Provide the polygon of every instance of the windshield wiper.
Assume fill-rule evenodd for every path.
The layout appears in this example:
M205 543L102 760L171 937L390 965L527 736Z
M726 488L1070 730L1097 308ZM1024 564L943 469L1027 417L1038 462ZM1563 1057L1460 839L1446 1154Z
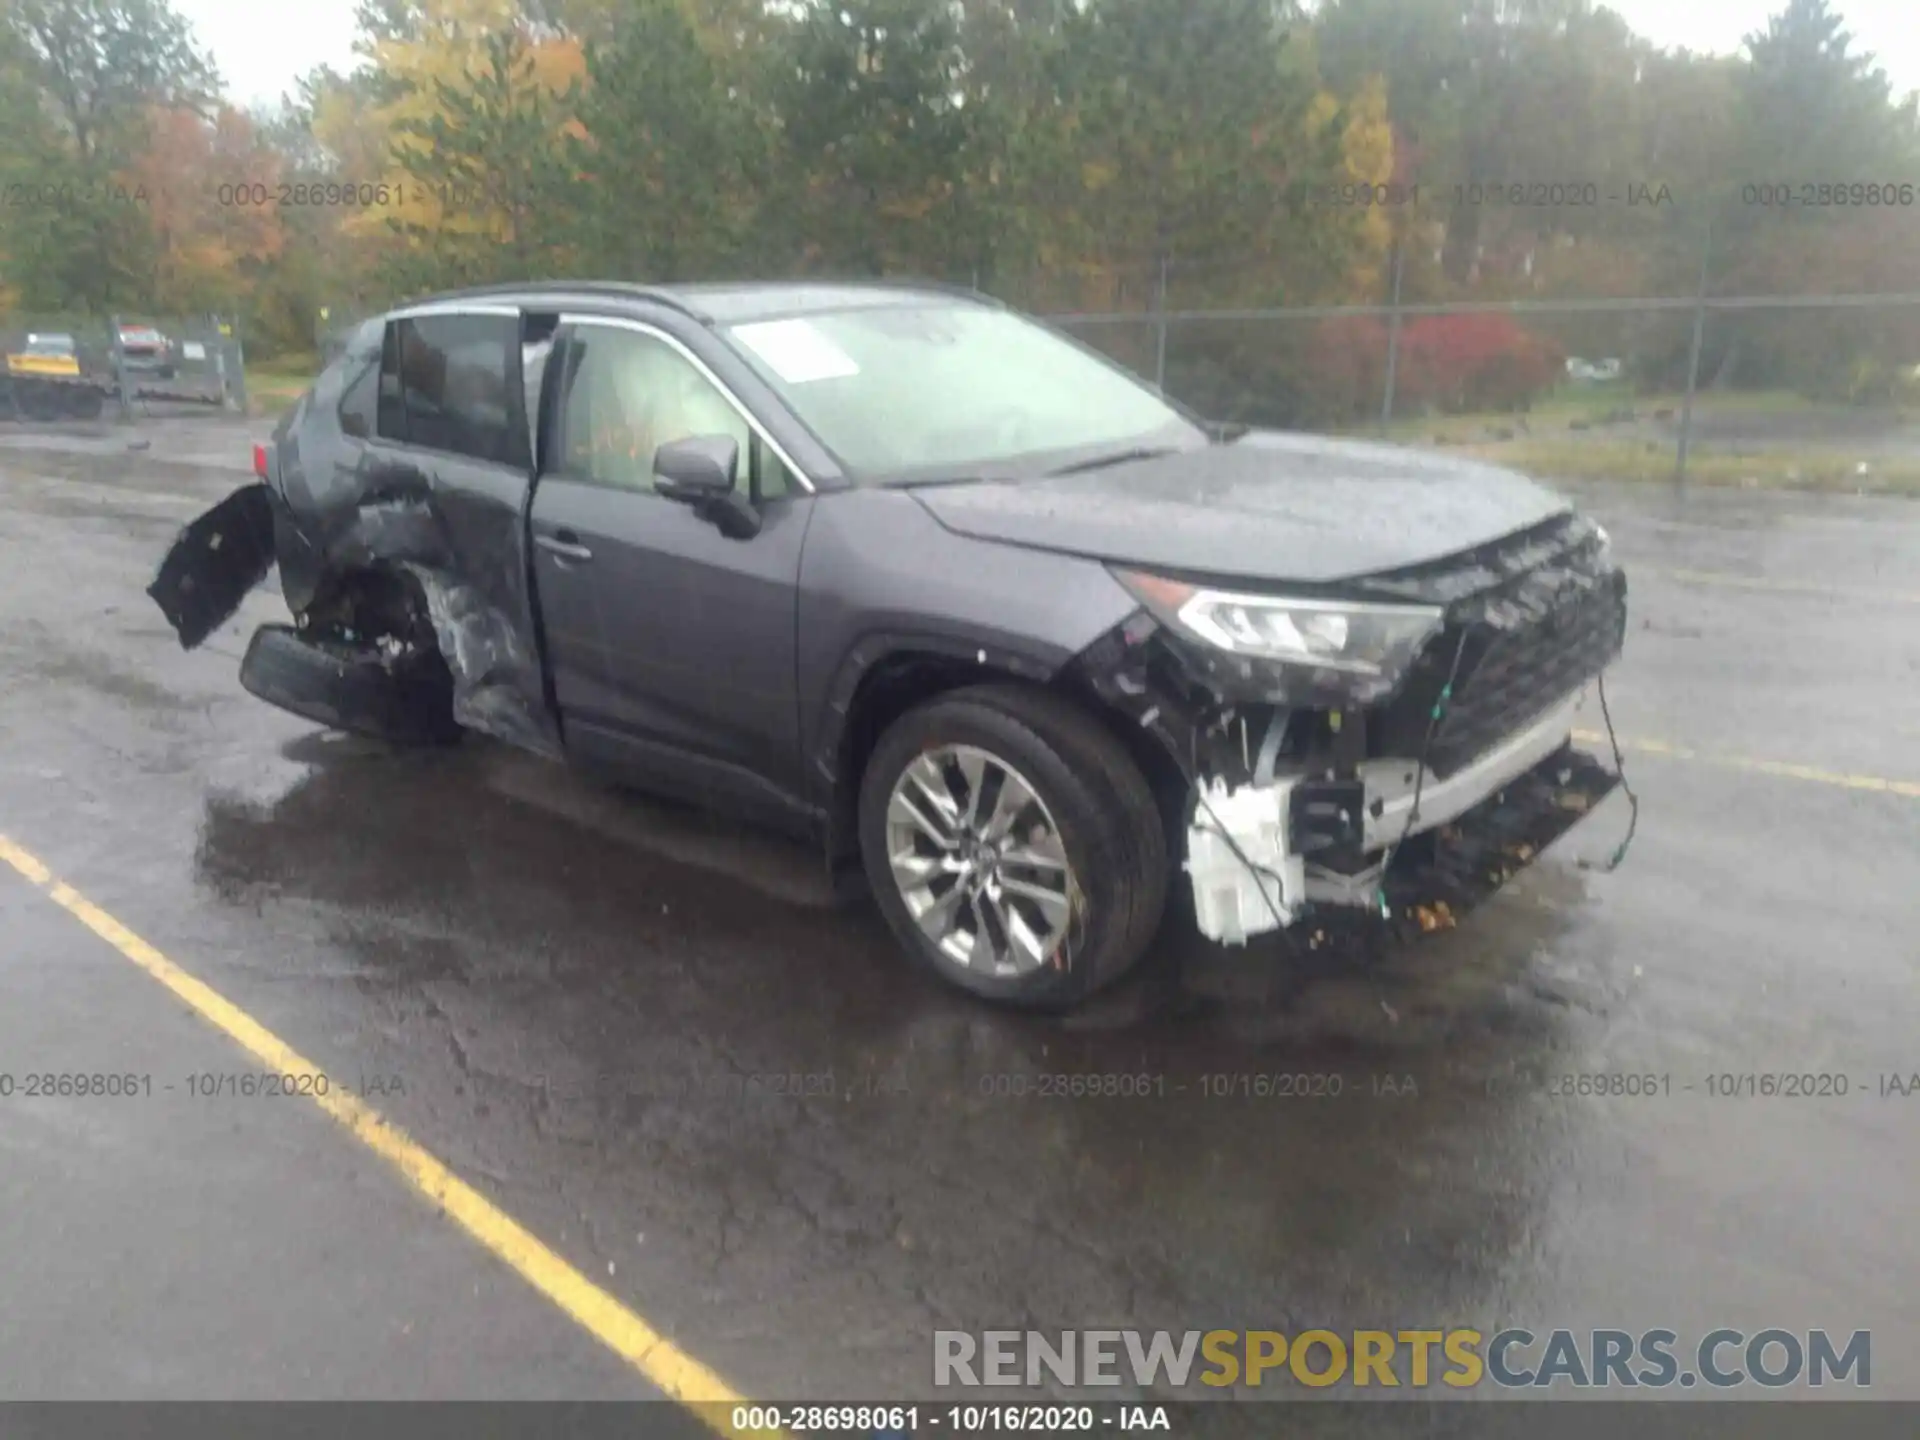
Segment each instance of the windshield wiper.
M1134 447L1066 465L1046 473L1050 477L1070 475L1132 462L1156 458L1175 452L1176 447L1164 446L1160 447Z

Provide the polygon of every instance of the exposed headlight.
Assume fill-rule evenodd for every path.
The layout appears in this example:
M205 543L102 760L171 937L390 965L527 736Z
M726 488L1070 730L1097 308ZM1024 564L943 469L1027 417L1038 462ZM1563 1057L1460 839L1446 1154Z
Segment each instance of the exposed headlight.
M1159 617L1205 643L1233 654L1363 676L1395 677L1415 658L1424 644L1442 625L1444 613L1439 607L1379 604L1239 593L1216 590L1137 571L1114 570L1115 577Z

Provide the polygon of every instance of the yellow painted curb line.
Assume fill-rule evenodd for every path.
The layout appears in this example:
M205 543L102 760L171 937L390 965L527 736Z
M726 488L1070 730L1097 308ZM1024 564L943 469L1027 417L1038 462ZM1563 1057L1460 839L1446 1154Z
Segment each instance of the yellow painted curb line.
M593 1282L362 1100L332 1089L308 1097L402 1175L414 1189L671 1399L694 1408L702 1420L723 1435L736 1435L726 1408L746 1402L726 1382ZM56 876L34 855L0 834L0 859L252 1056L268 1073L318 1077L323 1071L226 998L189 973Z
M1652 740L1622 740L1621 751L1718 765L1774 776L1851 789L1891 794L1920 799L1920 782L1905 781L1867 775L1831 772L1808 766L1738 756L1707 753ZM1573 737L1584 744L1605 744L1608 736L1603 731L1576 730Z

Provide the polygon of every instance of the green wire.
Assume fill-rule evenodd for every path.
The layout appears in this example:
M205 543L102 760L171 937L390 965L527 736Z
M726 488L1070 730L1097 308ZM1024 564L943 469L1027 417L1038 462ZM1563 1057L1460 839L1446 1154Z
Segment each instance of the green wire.
M1440 695L1434 699L1434 707L1427 711L1428 732L1440 723L1440 713L1453 696L1453 681L1449 680L1444 685L1440 685ZM1386 901L1386 871L1383 867L1380 871L1380 882L1373 892L1373 899L1380 901L1380 920L1392 920L1394 913ZM1427 756L1421 754L1421 770L1427 769ZM1388 860L1392 860L1392 853L1401 848L1395 845L1388 850ZM1413 824L1413 813L1410 809L1407 813L1407 824ZM1459 655L1455 655L1452 662L1459 669Z
M1451 696L1452 683L1450 679L1443 687L1430 711L1430 726L1437 724ZM1383 867L1381 881L1375 893L1382 920L1391 919L1391 912L1386 899L1384 887L1385 871ZM1424 754L1421 762L1424 769L1425 759ZM1415 817L1410 812L1409 823Z

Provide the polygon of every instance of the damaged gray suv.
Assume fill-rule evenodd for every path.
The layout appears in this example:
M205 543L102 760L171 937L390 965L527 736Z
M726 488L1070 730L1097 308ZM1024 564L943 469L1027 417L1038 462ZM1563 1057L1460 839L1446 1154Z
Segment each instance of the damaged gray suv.
M643 286L556 282L436 296L364 324L255 455L257 479L184 530L150 590L188 647L201 643L277 565L292 622L257 630L240 673L249 692L318 723L416 744L478 731L626 784L721 809L808 837L836 872L863 872L904 949L948 981L993 1001L1062 1009L1126 972L1146 953L1170 906L1210 939L1235 945L1269 930L1307 941L1447 925L1571 826L1619 781L1572 744L1576 707L1623 644L1626 584L1600 528L1521 475L1417 451L1206 424L1075 341L971 293L882 285Z

